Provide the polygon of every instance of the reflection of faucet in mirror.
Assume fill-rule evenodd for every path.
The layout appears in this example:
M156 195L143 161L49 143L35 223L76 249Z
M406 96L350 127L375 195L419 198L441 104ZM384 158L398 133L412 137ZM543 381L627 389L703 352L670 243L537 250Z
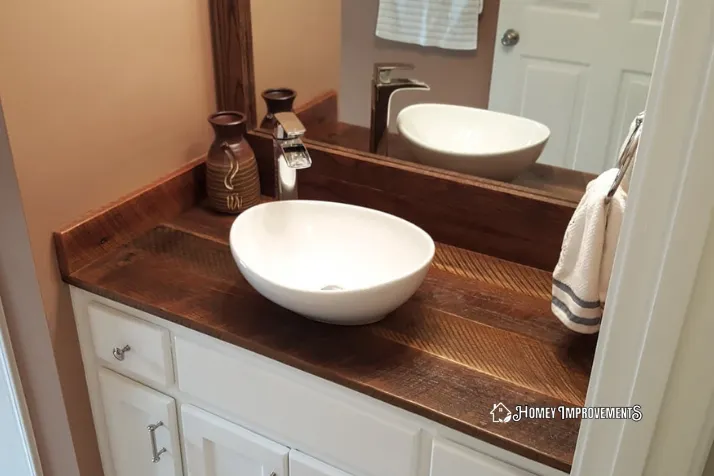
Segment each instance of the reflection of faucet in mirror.
M387 138L388 134L389 118L391 97L394 92L404 89L415 89L430 90L429 86L423 82L407 78L390 78L392 70L413 70L415 65L404 63L375 63L372 84L371 118L370 125L370 152L387 155L388 149Z
M276 188L275 193L277 200L297 199L297 170L309 168L312 162L309 153L301 139L305 132L305 127L293 112L282 112L274 114L276 124L273 134L273 144Z

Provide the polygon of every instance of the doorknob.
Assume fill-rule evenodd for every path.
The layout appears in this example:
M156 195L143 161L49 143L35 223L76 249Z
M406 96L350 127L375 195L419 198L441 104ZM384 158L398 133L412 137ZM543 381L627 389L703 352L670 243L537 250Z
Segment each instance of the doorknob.
M514 46L520 41L520 36L519 32L514 29L510 28L506 30L501 39L502 46L507 46L509 47Z

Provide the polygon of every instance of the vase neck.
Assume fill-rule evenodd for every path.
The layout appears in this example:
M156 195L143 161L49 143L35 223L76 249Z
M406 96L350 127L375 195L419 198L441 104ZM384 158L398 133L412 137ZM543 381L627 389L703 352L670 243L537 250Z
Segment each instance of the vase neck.
M246 132L246 118L244 114L238 112L228 111L223 111L211 115L208 120L213 128L216 138L220 140L241 140Z

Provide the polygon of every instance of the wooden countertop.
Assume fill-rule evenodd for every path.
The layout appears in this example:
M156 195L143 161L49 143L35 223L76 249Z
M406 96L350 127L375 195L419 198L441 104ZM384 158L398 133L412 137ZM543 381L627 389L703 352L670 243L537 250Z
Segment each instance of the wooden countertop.
M126 243L101 251L84 252L91 260L74 269L65 249L60 251L64 280L71 284L239 346L400 407L497 446L564 471L570 471L580 420L525 420L493 424L489 411L500 401L513 410L516 405L547 406L583 406L595 347L595 338L576 336L565 329L550 313L550 273L451 246L438 244L435 259L423 285L407 303L379 323L360 327L340 327L310 321L276 305L259 295L244 279L235 265L228 244L228 231L234 217L215 214L197 205L175 216L157 221Z

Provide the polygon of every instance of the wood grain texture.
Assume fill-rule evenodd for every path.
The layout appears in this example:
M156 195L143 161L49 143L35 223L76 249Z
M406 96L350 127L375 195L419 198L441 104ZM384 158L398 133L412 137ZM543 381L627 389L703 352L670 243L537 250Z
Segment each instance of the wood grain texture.
M217 106L219 110L243 112L247 117L248 130L254 128L257 123L252 36L250 0L209 0L211 24L213 56Z
M53 233L60 271L64 276L72 273L110 251L152 228L159 222L179 214L194 205L205 196L205 158L202 157L191 162L172 174L157 181L96 211L91 212L62 231Z
M387 212L411 221L426 230L436 241L549 271L553 270L558 259L565 230L575 207L572 203L513 189L499 183L433 169L427 170L409 162L361 155L309 142L308 146L313 160L311 168L298 171L299 194L302 199L327 200L364 206ZM253 131L246 135L257 156L261 177L261 188L264 194L274 195L273 175L272 142L268 135Z
M565 471L570 470L579 426L579 420L524 420L506 425L492 423L489 411L499 400L508 405L583 405L596 341L569 333L551 314L545 290L549 285L550 273L441 244L424 284L407 303L376 325L346 328L309 321L264 299L244 280L233 261L227 241L232 218L197 205L63 278L71 284L245 348L411 411L503 448Z

